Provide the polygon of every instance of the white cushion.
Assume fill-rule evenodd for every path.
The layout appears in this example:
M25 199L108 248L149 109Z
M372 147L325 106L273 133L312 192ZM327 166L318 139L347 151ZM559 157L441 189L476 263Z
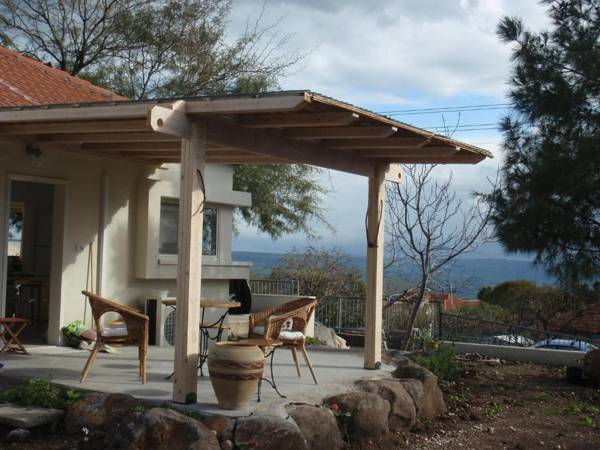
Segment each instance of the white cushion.
M292 341L301 340L305 337L303 333L299 331L294 331L284 330L280 332L279 337L280 340L288 341Z
M252 330L253 333L259 335L264 335L265 331L265 327L263 326L254 326Z
M119 325L119 326L108 328L103 328L101 331L101 336L106 337L124 337L128 335L128 331L126 326L124 325Z

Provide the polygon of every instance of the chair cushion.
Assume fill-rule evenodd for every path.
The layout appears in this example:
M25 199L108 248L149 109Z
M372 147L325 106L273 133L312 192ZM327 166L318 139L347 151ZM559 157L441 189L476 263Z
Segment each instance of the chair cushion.
M282 330L279 335L278 339L285 341L293 341L300 340L304 339L304 335L301 331L296 331Z
M252 330L253 333L259 335L264 335L265 331L265 327L263 326L254 326Z
M119 326L107 328L103 328L101 331L101 336L104 337L123 337L128 336L128 331L126 326L124 325L119 325Z

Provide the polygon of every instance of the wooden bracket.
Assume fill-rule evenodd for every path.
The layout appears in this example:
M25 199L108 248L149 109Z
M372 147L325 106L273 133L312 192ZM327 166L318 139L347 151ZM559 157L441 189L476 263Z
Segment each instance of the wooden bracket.
M399 164L393 163L389 164L388 168L385 173L385 181L390 181L398 183L401 182L404 175L403 167Z
M179 101L173 104L173 109L166 108L161 106L155 106L148 112L148 121L151 128L157 132L177 136L183 138L188 138L191 133L191 123L185 111L185 102Z

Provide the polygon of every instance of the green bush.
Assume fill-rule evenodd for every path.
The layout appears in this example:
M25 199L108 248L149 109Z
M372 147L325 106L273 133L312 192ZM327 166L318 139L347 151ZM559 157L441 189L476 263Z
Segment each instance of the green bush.
M62 409L66 409L72 405L81 395L80 391L70 390L65 391L57 387L52 385L47 380L33 379L27 383L17 387L3 390L0 394L0 403L15 403L24 406L35 406Z
M420 365L432 371L440 380L457 381L460 375L460 368L455 359L455 353L453 349L447 346L442 346L437 347L429 356L418 356L416 362Z
M318 339L318 338L310 336L306 336L305 341L306 345L325 345L325 342Z

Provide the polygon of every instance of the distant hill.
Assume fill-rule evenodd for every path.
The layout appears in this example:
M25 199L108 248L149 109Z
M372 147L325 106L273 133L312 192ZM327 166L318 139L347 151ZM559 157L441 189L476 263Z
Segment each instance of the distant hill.
M504 281L518 279L523 279L542 284L547 283L551 284L554 280L541 268L528 261L499 258L463 258L456 263L449 276L449 282L454 286L459 286L456 294L461 297L469 299L475 298L480 288L484 286L493 286ZM272 267L276 266L283 254L275 253L247 252L241 252L233 251L234 260L251 262L257 277L267 277L270 273ZM363 271L366 264L365 258L360 256L350 256L348 264ZM396 277L401 276L396 269L388 269L385 277Z

